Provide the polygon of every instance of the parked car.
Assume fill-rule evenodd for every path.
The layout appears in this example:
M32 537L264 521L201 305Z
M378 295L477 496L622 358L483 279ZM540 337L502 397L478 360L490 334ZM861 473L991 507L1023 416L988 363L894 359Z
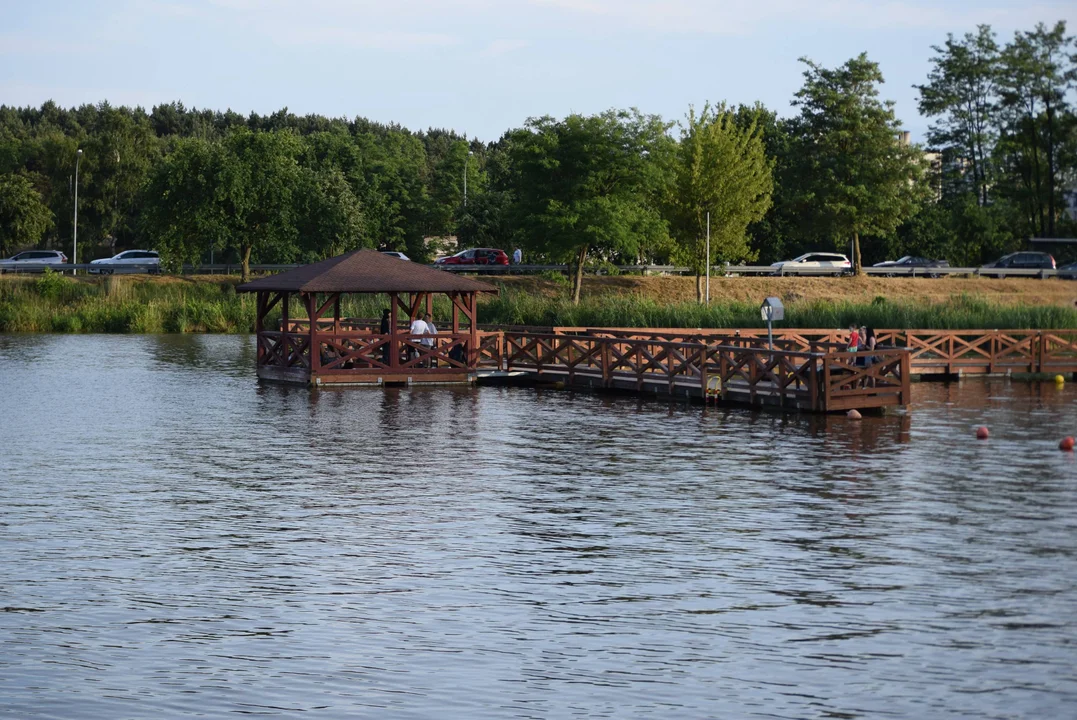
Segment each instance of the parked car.
M905 256L897 260L877 263L872 267L883 268L930 268L949 267L948 261L931 259L917 256ZM928 273L930 277L938 277L938 274L934 274ZM888 278L894 275L887 274Z
M1058 268L1058 277L1061 279L1066 279L1077 280L1077 262L1073 262Z
M393 251L380 251L384 254L402 260L406 261L410 261L410 258L401 252Z
M770 266L775 269L774 275L796 275L802 270L807 274L813 274L812 270L831 269L838 270L842 273L851 271L851 261L843 254L815 252L817 253L808 253L788 261L779 261Z
M983 269L997 268L1002 269L1056 269L1055 259L1051 255L1042 252L1022 251L1007 255L992 263L985 265ZM994 274L996 278L1004 277L1004 273ZM991 272L981 272L981 274L991 276Z
M111 274L117 272L140 273L138 272L159 273L159 256L157 252L141 250L127 250L109 258L98 259L91 262L90 273Z
M0 260L0 273L7 272L28 272L24 268L29 265L59 265L67 262L67 256L60 251L50 250L31 250L19 253L7 259Z
M509 265L509 257L502 249L474 248L461 251L451 256L437 259L434 265Z

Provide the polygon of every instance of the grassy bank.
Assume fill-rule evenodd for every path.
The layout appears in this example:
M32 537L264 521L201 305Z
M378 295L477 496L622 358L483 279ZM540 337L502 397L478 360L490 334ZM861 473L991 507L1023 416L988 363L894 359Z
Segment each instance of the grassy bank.
M255 297L235 292L236 279L116 277L74 279L51 274L34 278L5 278L0 281L0 332L209 333L252 333L255 320ZM679 300L668 302L636 292L604 292L586 298L577 307L556 286L541 288L505 286L500 297L483 297L479 316L484 323L547 326L694 327L761 327L758 302L724 298L707 307ZM1056 304L1043 305L1001 302L965 292L941 300L876 296L870 300L812 299L787 297L786 318L781 327L838 328L854 323L881 328L964 329L996 328L1077 329L1077 309ZM385 297L355 296L344 301L344 316L375 318L387 304ZM447 300L435 301L435 314L443 325L450 312ZM297 304L292 316L302 315Z

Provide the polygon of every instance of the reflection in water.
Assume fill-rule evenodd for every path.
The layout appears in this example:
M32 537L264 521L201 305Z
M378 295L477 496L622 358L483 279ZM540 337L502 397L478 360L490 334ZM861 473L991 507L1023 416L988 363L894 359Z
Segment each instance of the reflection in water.
M12 717L176 717L235 714L324 717L1065 717L1077 703L1073 658L1077 604L1077 465L1056 448L1059 436L1077 433L1077 387L994 379L915 385L911 410L862 420L692 406L608 395L504 388L308 389L255 383L251 338L220 336L0 336L0 588L0 697ZM979 423L992 428L990 442L972 439Z

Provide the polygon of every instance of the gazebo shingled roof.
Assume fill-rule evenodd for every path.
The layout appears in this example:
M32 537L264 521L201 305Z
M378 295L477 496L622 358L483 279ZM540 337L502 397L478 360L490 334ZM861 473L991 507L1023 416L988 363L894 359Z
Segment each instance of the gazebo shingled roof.
M499 293L498 288L492 285L396 258L371 249L361 249L298 268L248 282L237 286L237 292L338 293Z

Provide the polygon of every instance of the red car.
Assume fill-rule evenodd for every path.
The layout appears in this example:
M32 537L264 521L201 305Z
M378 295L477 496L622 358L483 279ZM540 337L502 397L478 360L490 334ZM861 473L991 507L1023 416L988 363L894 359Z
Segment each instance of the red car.
M461 251L451 256L437 259L434 265L509 265L509 257L505 252L499 249L475 248Z

